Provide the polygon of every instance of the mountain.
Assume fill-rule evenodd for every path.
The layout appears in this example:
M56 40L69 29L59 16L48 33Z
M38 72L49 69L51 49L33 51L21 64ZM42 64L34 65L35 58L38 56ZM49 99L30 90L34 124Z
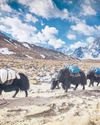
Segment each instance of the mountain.
M89 50L92 56L92 57L97 58L99 57L100 59L100 37L98 38L90 45Z
M16 40L12 39L6 35L0 32L0 55L4 55L11 56L22 57L20 58L24 57L32 59L34 58L37 59L48 59L63 60L71 58L67 56L60 52L50 49L48 49L34 45L35 44L31 44L24 42L19 42Z
M69 51L72 51L71 56L76 57L82 59L100 59L100 37L99 37L94 41L89 43L85 46L81 46L74 49L73 51L71 50Z
M83 58L84 56L83 48L81 47L77 48L74 50L73 56L80 58Z
M98 37L95 41L91 42L84 46L82 46L82 45L74 49L71 49L71 48L67 46L54 50L53 48L47 47L48 48L41 47L38 45L30 44L26 42L20 42L11 38L4 34L5 33L0 32L0 55L7 55L11 56L22 57L20 58L24 57L32 59L34 58L39 59L48 59L63 60L67 59L67 60L75 58L73 59L100 59L100 37Z

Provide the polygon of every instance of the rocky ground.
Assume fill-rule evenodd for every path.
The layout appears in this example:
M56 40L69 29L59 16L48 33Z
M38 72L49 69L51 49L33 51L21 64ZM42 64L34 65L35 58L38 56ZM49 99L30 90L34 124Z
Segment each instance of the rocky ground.
M50 90L50 81L53 76L58 72L60 68L67 64L76 64L80 66L82 70L86 71L92 66L99 66L100 68L100 62L94 61L87 61L85 60L81 62L81 61L74 62L71 60L64 61L42 60L24 60L18 59L14 60L13 58L0 58L0 68L6 66L11 67L17 71L19 71L24 73L29 76L30 84L29 97L25 98L24 96L24 92L19 92L16 98L11 98L14 93L14 92L7 93L3 93L3 98L1 95L0 100L0 125L100 125L100 86L98 87L94 86L89 88L87 84L86 88L87 89L83 91L81 86L79 86L77 90L73 92L73 86L71 86L71 88L68 93L64 93L63 89Z

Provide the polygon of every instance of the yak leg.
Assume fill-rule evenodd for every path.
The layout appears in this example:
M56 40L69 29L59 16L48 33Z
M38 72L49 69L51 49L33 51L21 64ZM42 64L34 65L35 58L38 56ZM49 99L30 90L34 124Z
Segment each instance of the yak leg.
M98 87L99 83L99 81L97 84Z
M77 83L74 89L75 91L77 89L78 85Z
M83 85L83 90L85 90L85 85Z
M16 91L14 95L13 96L14 99L19 91L19 89L16 89Z
M91 81L92 88L94 85L94 81Z
M89 87L91 87L91 80L89 83Z
M56 89L60 89L59 85L58 84Z
M2 91L0 91L0 95L2 95Z
M61 85L64 90L65 90L65 86L63 82Z
M66 93L70 87L70 83L71 84L67 79L64 81L65 91Z
M89 87L91 87L91 85L94 86L94 81L90 80Z
M59 85L59 81L57 84L57 89L60 89Z
M25 96L28 97L28 93L26 89L25 94Z

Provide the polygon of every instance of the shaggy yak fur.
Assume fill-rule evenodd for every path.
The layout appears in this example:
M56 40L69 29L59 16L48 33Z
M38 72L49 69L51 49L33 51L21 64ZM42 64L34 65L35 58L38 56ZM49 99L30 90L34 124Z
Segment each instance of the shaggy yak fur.
M57 77L58 78L53 79L51 84L51 88L52 90L56 88L56 85L57 87L59 83L62 83L61 86L62 84L62 87L65 91L66 93L67 91L70 87L71 84L75 85L75 88L74 89L75 91L80 83L83 87L83 89L85 89L86 81L86 77L84 72L80 70L79 74L80 75L76 77L71 75L69 69L67 68L63 68L65 69L61 69L58 74Z
M97 87L99 85L100 81L100 76L95 75L95 72L92 70L90 70L87 74L87 81L89 79L90 80L89 87L92 86L94 86L94 82L97 82Z
M19 91L20 90L25 91L26 98L28 96L28 92L27 91L29 88L29 81L27 77L27 76L22 73L19 73L20 79L15 78L12 83L11 85L8 85L4 83L5 84L0 84L0 94L2 94L2 91L8 92L12 91L16 91L14 95L12 96L15 97Z

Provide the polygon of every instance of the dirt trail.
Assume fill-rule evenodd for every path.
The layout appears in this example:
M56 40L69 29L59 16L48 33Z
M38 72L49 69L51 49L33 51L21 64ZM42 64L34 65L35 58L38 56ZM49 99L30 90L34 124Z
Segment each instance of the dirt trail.
M11 97L13 94L13 92L6 94L8 93L3 93L3 97L7 100L4 100L0 99L0 125L100 125L100 99L100 87L99 87L90 88L86 87L86 90L82 91L80 86L76 91L73 91L73 89L70 89L68 93L63 93L65 92L61 89L57 89L53 91L52 91L48 88L51 86L47 84L43 84L43 86L41 85L33 85L29 91L29 97L25 98L23 92L20 92L16 98L11 98Z

